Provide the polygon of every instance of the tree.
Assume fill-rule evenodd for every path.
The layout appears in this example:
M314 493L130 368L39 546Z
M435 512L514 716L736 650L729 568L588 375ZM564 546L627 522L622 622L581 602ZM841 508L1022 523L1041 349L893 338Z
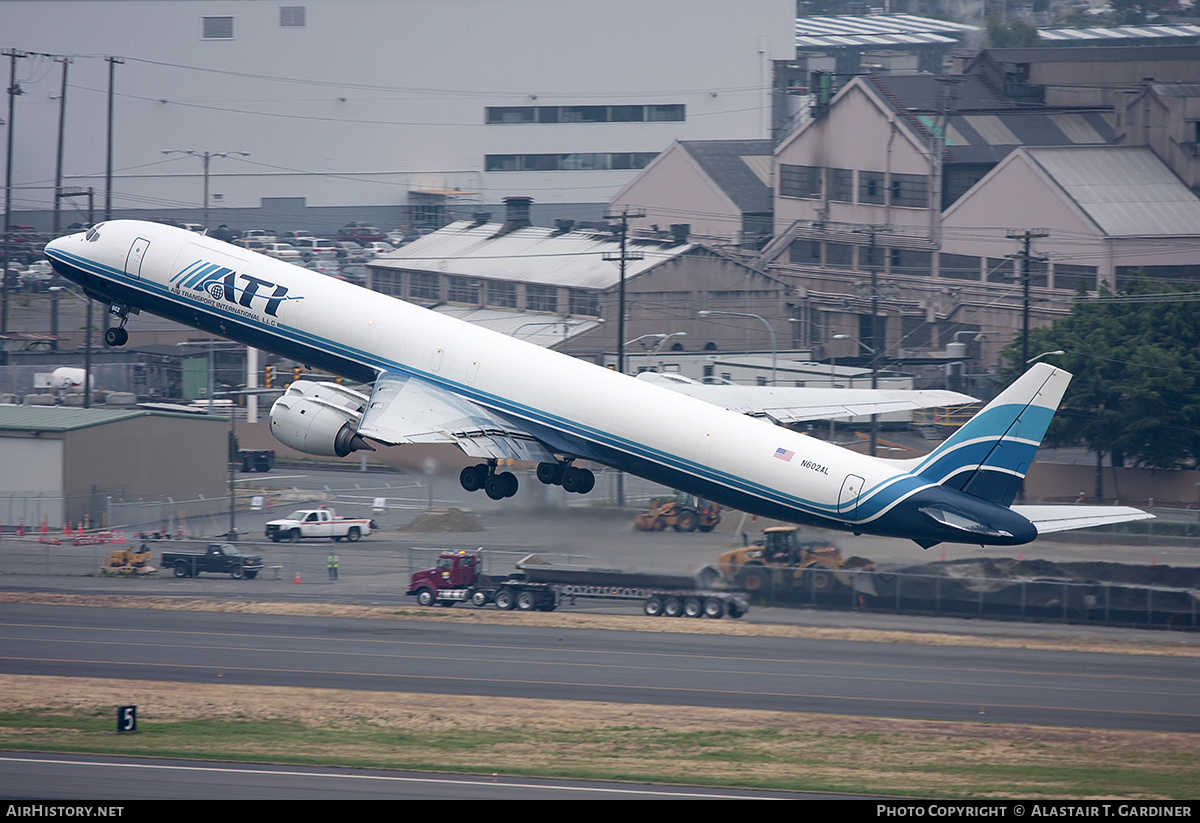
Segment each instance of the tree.
M1047 435L1047 445L1084 445L1101 457L1108 452L1113 466L1131 464L1166 469L1200 465L1200 322L1197 304L1179 295L1199 296L1194 290L1184 291L1162 282L1137 278L1120 295L1100 294L1105 298L1122 297L1125 301L1078 303L1069 316L1030 333L1030 353L1063 349L1064 355L1045 358L1075 375ZM1020 361L1020 339L1002 352L1011 362ZM1027 367L1017 362L1019 372Z

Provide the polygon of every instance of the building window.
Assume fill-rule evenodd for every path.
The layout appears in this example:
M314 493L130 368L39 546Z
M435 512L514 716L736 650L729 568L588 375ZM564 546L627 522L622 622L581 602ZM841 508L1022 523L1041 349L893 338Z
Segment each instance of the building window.
M534 154L516 155L485 155L485 170L489 172L534 171L617 170L638 170L646 167L658 154L653 152L642 152L622 153L609 153Z
M526 288L526 311L557 312L557 287L551 286L543 286L528 284Z
M450 276L448 280L448 293L447 298L449 302L466 303L475 305L479 303L480 290L478 281L466 278Z
M280 14L279 23L280 27L296 27L298 28L306 26L306 6L281 6L279 10Z
M1097 290L1097 267L1055 263L1053 268L1054 288L1070 290L1074 292L1082 291L1088 292Z
M665 105L553 106L485 107L485 122L490 125L530 123L578 123L683 122L685 118L685 106L680 104Z
M986 271L986 276L985 278L987 282L1012 282L1014 274L1014 265L1012 259L996 258L987 258Z
M883 172L859 171L858 203L884 205L884 176Z
M820 266L821 258L820 241L798 239L793 242L789 249L789 262L793 263Z
M893 274L916 275L930 275L932 271L932 252L894 248L889 250L890 264L890 270Z
M853 202L854 183L853 170L836 168L827 169L829 184L829 200L843 202Z
M939 256L939 277L980 281L981 258L977 256L962 255L942 253Z
M836 243L829 242L825 244L826 258L826 266L834 268L844 268L848 269L853 267L852 254L854 247L848 244Z
M411 299L436 301L440 299L440 288L439 277L438 273L412 272L410 276L409 295Z
M203 39L232 39L234 35L233 32L234 17L203 17L202 20L203 25L202 32Z
M517 293L516 284L508 282L487 281L485 291L485 302L488 306L504 308L517 308Z
M803 198L821 196L821 185L820 168L816 167L780 164L780 196Z
M573 315L596 316L600 315L598 296L596 292L571 288L569 292L569 313Z
M890 187L891 199L891 204L895 206L919 208L928 208L928 177L923 175L892 174Z
M374 291L394 297L403 297L403 282L402 273L397 271L389 271L374 269L371 276L371 284Z

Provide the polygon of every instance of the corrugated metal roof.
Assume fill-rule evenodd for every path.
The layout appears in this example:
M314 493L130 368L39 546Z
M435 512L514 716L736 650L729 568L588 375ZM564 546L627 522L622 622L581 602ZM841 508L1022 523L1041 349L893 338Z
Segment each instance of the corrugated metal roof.
M977 27L905 14L894 15L836 16L799 17L796 21L796 44L798 48L856 47L936 44L954 44L967 32L978 31Z
M1200 236L1200 200L1146 147L1051 147L1027 148L1022 150L1108 235L1129 237L1146 236Z
M56 406L26 406L6 405L0 407L0 430L61 432L85 428L143 416L147 416L154 413L139 409L131 410L90 409ZM182 415L163 415L173 417Z
M619 243L613 235L605 233L577 232L558 233L554 228L524 227L499 236L502 223L478 224L460 220L393 252L375 258L368 266L375 268L437 272L441 274L599 290L611 288L619 282L618 264L603 257L619 254ZM673 244L663 241L630 238L627 242L628 252L642 254L642 259L628 261L626 273L627 280L695 248L694 244Z
M1059 43L1087 41L1173 38L1188 38L1200 36L1200 25L1190 24L1174 25L1129 26L1111 27L1063 28L1052 28L1038 29L1039 39Z
M743 213L768 213L772 211L772 190L770 184L770 167L773 156L772 140L685 140L679 142L705 172L734 202Z

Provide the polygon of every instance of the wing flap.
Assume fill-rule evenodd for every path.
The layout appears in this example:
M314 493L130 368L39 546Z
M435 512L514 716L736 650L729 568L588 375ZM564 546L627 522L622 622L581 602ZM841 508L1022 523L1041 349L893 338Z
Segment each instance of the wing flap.
M1011 507L1013 511L1023 516L1034 524L1040 534L1087 528L1096 526L1143 520L1154 519L1154 515L1136 508L1120 506L1034 505L1017 505Z
M536 438L495 413L467 399L418 378L386 372L378 378L358 431L362 436L387 445L422 443L455 444L471 457L533 461L553 461L555 456Z

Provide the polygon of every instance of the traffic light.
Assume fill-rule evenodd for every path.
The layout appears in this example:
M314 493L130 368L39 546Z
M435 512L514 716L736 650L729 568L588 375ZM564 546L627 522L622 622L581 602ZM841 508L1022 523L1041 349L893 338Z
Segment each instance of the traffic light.
M264 388L272 388L273 386L274 367L271 365L266 365L264 368Z

